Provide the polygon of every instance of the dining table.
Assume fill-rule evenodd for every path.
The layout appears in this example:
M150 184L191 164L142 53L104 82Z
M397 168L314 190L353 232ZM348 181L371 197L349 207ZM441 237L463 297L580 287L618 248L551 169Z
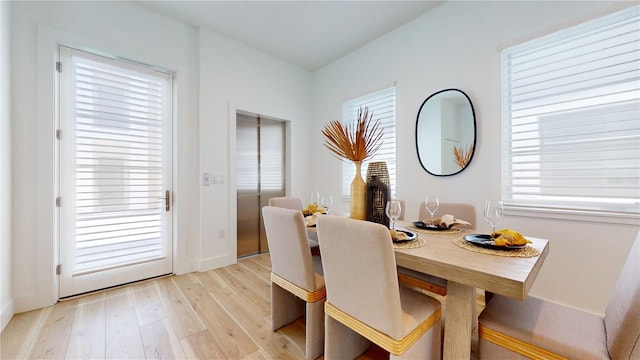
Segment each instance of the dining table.
M528 244L537 255L528 257L508 256L499 256L488 251L476 251L468 246L459 246L465 235L478 234L478 230L459 229L455 231L421 231L407 221L400 221L395 224L400 229L408 229L424 240L424 246L409 248L395 248L396 265L422 273L438 277L447 280L443 353L443 359L450 360L469 359L471 354L471 342L476 289L483 289L488 292L522 300L526 298L544 262L549 250L549 241L541 238L525 237L532 242Z
M466 235L479 234L477 230L471 229L455 228L448 231L433 231L418 229L410 221L398 220L395 227L399 230L405 230L415 233L422 246L394 246L396 265L410 269L421 273L438 277L447 280L443 353L443 360L470 359L471 354L472 334L475 313L476 289L517 299L524 300L529 292L544 262L549 250L549 240L527 236L525 237L532 242L526 245L537 255L524 257L516 256L497 256L495 252L479 250L474 252L473 245L464 247L459 246ZM317 240L317 230L313 227L308 229L309 238Z

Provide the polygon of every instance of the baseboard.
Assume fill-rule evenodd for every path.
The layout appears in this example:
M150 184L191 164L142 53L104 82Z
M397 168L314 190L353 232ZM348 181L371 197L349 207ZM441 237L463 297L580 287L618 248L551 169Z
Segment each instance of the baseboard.
M200 272L208 271L214 269L220 268L225 266L232 265L237 263L237 258L234 256L229 256L225 255L225 256L212 257L201 260L198 268Z
M14 302L13 297L9 302L9 303L4 306L3 307L1 311L0 318L1 323L0 324L0 332L3 330L10 321L15 313L14 304Z

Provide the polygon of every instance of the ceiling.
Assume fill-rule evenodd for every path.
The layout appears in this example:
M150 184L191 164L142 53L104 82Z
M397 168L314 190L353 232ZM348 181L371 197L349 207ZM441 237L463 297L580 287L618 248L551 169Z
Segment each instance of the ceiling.
M440 5L445 1L418 1L238 1L134 1L139 5L193 26L207 28L308 70L313 71L339 58Z

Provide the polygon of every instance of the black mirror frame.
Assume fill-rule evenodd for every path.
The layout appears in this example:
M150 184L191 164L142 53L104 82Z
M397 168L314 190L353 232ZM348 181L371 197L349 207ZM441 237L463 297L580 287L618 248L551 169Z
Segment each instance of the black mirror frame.
M416 122L414 134L415 134L415 139L416 153L418 157L419 162L423 169L428 173L435 176L452 176L458 174L466 169L469 165L473 159L476 150L477 136L477 125L475 111L473 104L471 100L467 94L463 91L459 89L453 88L441 90L432 94L424 100L419 109L416 118ZM470 158L465 167L456 172L448 174L436 174L428 170L424 164L420 155L418 144L418 126L420 119L420 114L425 104L433 97L439 94L448 91L456 91L464 95L468 102L472 112L473 122L473 150Z

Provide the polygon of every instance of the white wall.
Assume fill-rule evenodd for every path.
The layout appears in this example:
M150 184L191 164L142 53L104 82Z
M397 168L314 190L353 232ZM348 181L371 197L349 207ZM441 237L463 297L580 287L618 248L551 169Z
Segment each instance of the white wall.
M10 83L10 45L9 30L10 20L9 14L10 3L2 1L0 5L0 331L4 328L14 314L14 309L12 287L11 254L11 205L12 201L11 190L11 133L9 91Z
M419 202L427 195L438 195L441 202L471 202L480 212L486 199L500 197L500 50L532 35L548 32L607 11L618 2L495 2L445 2L445 4L314 73L313 100L312 148L319 149L313 153L313 175L315 188L324 193L340 194L340 177L326 174L340 174L340 163L321 145L320 130L328 121L341 118L341 107L344 100L364 94L395 81L397 85L397 197L406 200L406 220L417 219ZM517 229L530 236L550 239L550 253L532 289L531 294L596 313L602 313L638 228L638 224L628 225L507 216L501 226ZM478 136L475 156L466 171L451 177L437 177L429 175L419 165L414 142L415 118L420 105L430 94L445 88L457 88L466 92L473 102L477 118ZM335 210L347 211L348 203L338 203ZM480 220L479 229L487 231L490 226Z
M200 187L201 231L202 241L200 251L201 257L200 270L206 270L236 262L236 209L235 164L235 111L240 110L278 119L289 121L291 143L286 145L293 149L288 160L292 170L288 181L291 194L308 193L307 185L308 153L299 149L305 149L310 133L308 124L310 115L310 73L213 32L200 29L200 156L201 178L204 171L216 175L225 175L226 184ZM226 238L219 238L220 229L226 234Z

